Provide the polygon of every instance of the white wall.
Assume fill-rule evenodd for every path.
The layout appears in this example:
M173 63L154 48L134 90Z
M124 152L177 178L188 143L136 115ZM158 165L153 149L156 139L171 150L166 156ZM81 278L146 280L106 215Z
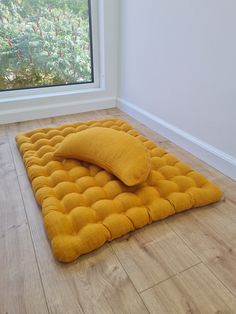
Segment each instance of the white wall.
M236 0L121 0L121 52L120 87L119 96L122 100L132 104L134 108L144 110L187 133L205 144L209 144L217 151L232 159L233 164L236 160L236 44L235 40L236 22Z

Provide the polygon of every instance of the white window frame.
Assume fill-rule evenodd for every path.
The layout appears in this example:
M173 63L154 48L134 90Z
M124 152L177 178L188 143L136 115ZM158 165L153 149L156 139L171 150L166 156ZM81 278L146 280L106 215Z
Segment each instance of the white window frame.
M100 38L99 29L100 19L99 0L91 0L91 17L92 39L92 44L93 60L94 82L90 83L77 84L71 85L66 85L46 87L29 88L25 89L14 90L0 91L0 103L4 102L28 99L36 99L44 97L79 94L84 93L97 91L102 88L103 75L100 71L101 66L100 61L100 43L99 36Z

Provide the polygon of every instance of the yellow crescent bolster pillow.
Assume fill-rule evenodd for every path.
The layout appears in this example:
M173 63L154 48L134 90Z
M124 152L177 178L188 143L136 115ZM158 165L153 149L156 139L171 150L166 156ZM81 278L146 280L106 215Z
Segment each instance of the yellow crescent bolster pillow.
M62 142L56 150L54 154L55 157L75 159L92 163L106 170L116 176L125 184L129 186L133 186L144 182L148 177L151 167L151 159L148 151L141 141L133 136L122 131L118 131L110 128L94 127L67 136Z

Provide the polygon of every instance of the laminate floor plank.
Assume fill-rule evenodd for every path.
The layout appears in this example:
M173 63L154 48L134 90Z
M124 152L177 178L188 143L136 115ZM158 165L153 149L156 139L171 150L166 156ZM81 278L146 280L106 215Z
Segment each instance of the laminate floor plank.
M148 290L147 290L141 294L150 312L154 314L158 313L167 314L197 313L202 314L213 314L218 313L231 314L236 313L236 300L228 290L224 287L220 281L215 278L213 274L209 271L205 265L199 264Z
M234 222L220 211L211 206L201 209L197 209L192 212L185 213L184 215L177 215L168 219L167 223L184 241L203 262L228 289L236 296L236 249L235 251L236 243L236 223Z
M111 242L111 245L122 264L138 291L144 290L158 283L171 277L177 273L182 271L200 262L199 258L195 255L192 252L185 244L169 227L165 222L161 221L147 226L137 231L130 235Z
M48 313L47 305L45 297L35 254L33 245L21 195L16 172L12 158L9 144L5 136L5 140L1 139L0 152L0 267L1 271L0 280L0 313L18 314L16 313L29 314L43 314Z

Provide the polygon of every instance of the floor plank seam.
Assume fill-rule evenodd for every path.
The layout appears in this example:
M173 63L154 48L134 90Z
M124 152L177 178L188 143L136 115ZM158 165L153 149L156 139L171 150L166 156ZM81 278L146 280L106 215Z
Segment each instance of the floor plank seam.
M213 234L217 234L217 233L211 225L203 220L203 221L198 218L194 212L193 210L190 214L190 215L200 223L202 224L204 228L208 228ZM212 209L212 212L215 208L215 210L219 210L213 206L215 206L215 204L211 204L206 206L205 207L205 208ZM185 243L189 248L191 248L188 244L181 236L176 233ZM192 248L192 252L204 263L204 260L203 260L196 254ZM228 226L235 223L234 221L230 222L231 223L225 224ZM224 242L224 247L226 248L229 246L225 243ZM171 229L171 227L167 220L166 224L167 223L168 224ZM172 230L174 231L173 228Z
M46 304L47 308L49 314L51 313L49 309L48 301L46 295L44 286L41 273L37 256L36 251L35 245L33 240L31 228L28 217L27 213L25 209L25 204L20 185L18 176L17 175L17 180L20 188L20 192L24 207L24 209L26 216L28 224L30 235L33 247L35 257L37 266L39 273L41 283Z
M217 275L215 272L213 272L206 262L195 253L193 249L188 245L187 241L184 240L180 235L176 233L174 229L170 226L168 222L166 222L169 226L185 244L192 252L194 255L198 257L200 261L204 264L214 277L219 281L234 298L236 298L236 296L224 283ZM210 229L214 231L210 226L208 226Z
M212 271L210 267L209 268L208 264L203 262L203 263L205 266L217 280L221 283L230 294L236 299L236 295L231 291L229 287L227 287L223 281L218 277L216 273Z
M142 302L148 313L150 313L150 312L147 307L142 297L141 296L140 292L137 290L132 280L124 267L118 256L110 243L107 244L111 247L111 249L118 261L124 271L129 279L133 287L137 293L140 298L140 299Z
M158 286L163 283L171 279L176 277L180 274L184 273L186 271L191 270L189 269L193 268L198 265L203 264L203 262L201 261L197 263L193 265L192 265L185 269L176 273L165 279L164 279L157 283L152 285L152 286L149 287L140 291L140 295L145 292L153 288Z
M191 247L192 246L189 246L187 242L174 230L168 222L169 221L165 221L165 222L168 226L176 235L189 249L192 253L193 255L199 259L199 261L203 262L203 261L198 255Z

